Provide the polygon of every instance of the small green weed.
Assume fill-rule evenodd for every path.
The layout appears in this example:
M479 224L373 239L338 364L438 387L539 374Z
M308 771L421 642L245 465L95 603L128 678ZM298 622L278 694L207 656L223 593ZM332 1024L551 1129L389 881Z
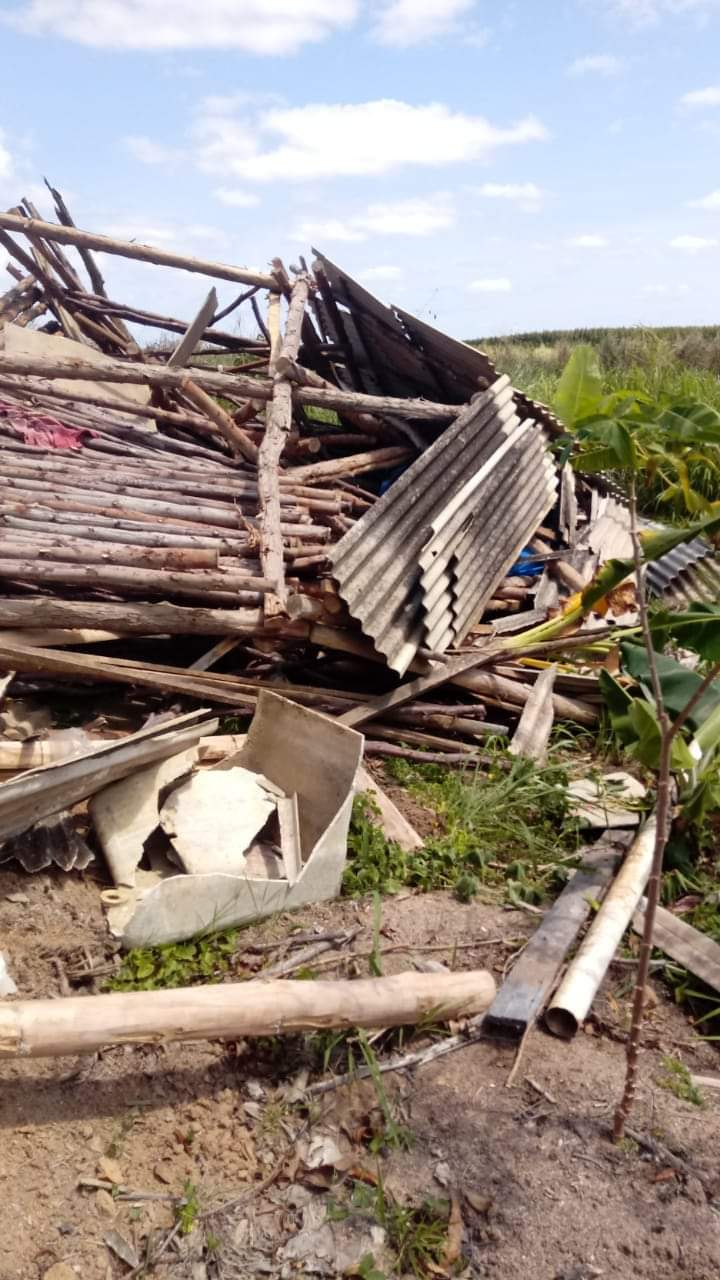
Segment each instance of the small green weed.
M693 1083L690 1071L680 1060L670 1055L665 1055L662 1060L664 1073L658 1082L662 1087L670 1091L679 1099L701 1108L705 1105L702 1093Z
M186 942L162 944L154 947L133 949L126 954L120 969L106 985L106 989L112 991L140 991L179 987L218 981L230 969L235 951L238 931L230 930L203 935Z
M409 1149L413 1144L413 1136L408 1128L397 1123L386 1091L377 1058L364 1030L358 1029L357 1038L361 1053L369 1072L384 1122L384 1131L371 1139L370 1149L375 1153L384 1148Z
M191 1180L186 1180L183 1189L183 1198L176 1205L175 1214L180 1230L180 1234L184 1236L190 1234L195 1226L200 1214L200 1206L197 1189Z
M385 1230L388 1247L393 1256L392 1274L402 1276L412 1275L419 1280L434 1274L447 1274L446 1270L440 1271L446 1242L450 1207L448 1201L428 1198L417 1205L398 1203L385 1188L382 1178L378 1176L378 1186L371 1187L359 1182L355 1182L349 1203L344 1205L332 1203L327 1213L330 1220L340 1221L355 1213L372 1219ZM365 1255L357 1274L368 1280L384 1280L384 1273L378 1270L372 1255Z
M541 768L526 760L511 757L498 745L487 769L459 773L436 765L410 764L402 760L391 760L387 766L394 778L441 817L445 827L444 834L430 839L422 849L407 857L396 843L386 840L376 821L377 811L369 796L356 797L348 844L349 856L343 883L344 894L355 896L375 891L394 894L403 886L425 889L451 888L463 902L469 900L482 886L510 890L515 901L537 903L567 880L580 843L579 823L569 815L566 789L568 774L565 765L552 762Z

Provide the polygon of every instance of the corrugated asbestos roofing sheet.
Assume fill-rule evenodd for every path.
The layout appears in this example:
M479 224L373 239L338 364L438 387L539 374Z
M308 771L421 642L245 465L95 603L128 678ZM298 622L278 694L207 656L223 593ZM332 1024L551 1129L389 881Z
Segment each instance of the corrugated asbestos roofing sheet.
M315 251L314 271L320 292L314 308L319 328L334 345L336 354L329 356L335 376L342 384L367 393L421 397L446 403L465 403L480 389L486 389L496 382L499 373L487 354L447 335L399 308L386 306L327 258ZM530 418L555 434L563 430L557 418L544 406L530 400L517 390L512 391L515 409L520 419ZM302 359L311 360L309 352Z
M720 567L713 547L702 538L697 538L672 550L658 561L648 565L646 572L648 586L651 594L662 597L670 603L684 604L694 601L720 602Z
M533 420L519 417L508 377L501 377L476 397L353 527L331 552L334 576L349 610L393 669L404 674L419 647L426 646L440 652L461 641L480 614L495 589L555 500L558 479L541 430Z

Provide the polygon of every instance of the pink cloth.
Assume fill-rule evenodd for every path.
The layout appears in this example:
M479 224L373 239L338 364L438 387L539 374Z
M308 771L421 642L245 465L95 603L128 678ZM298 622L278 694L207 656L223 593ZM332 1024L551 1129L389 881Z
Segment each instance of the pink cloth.
M0 416L7 421L9 425L20 432L25 443L33 447L49 449L76 450L82 448L84 442L99 433L87 428L79 428L68 425L51 416L16 404L0 401Z

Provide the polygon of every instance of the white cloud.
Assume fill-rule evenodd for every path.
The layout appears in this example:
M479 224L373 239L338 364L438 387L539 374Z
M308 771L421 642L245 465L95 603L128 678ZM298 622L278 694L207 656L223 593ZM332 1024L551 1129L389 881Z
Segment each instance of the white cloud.
M720 211L720 188L705 196L688 202L689 207L703 209L713 211Z
M83 45L121 50L238 49L257 55L287 55L297 52L303 45L325 39L335 30L353 23L359 11L359 0L272 0L205 0L201 7L193 0L23 0L4 15L4 20L23 32L34 35L58 35Z
M527 210L538 210L545 194L535 183L530 182L514 184L504 184L488 182L475 189L477 194L485 198L502 200L514 203Z
M226 100L211 99L202 104L194 130L198 163L203 170L249 181L306 180L328 177L383 174L405 166L433 167L482 159L499 147L546 139L547 131L536 118L529 116L508 127L496 126L483 117L456 112L440 102L417 106L401 101L386 99L350 104L310 104L300 107L269 106L264 109L246 102L235 112Z
M166 146L142 135L130 135L123 138L123 146L134 158L144 164L154 166L171 166L177 163L183 157L183 153L180 149Z
M506 293L512 291L512 282L506 277L492 278L478 279L471 282L467 287L470 292L485 293Z
M714 239L693 235L680 235L670 241L670 247L692 253L715 247L719 243Z
M474 8L475 0L384 0L373 29L374 37L381 43L393 46L406 47L433 40L441 36L454 33L460 29L459 20Z
M232 207L243 208L250 208L259 205L260 201L259 196L254 193L235 189L221 187L213 191L213 195L221 204Z
M686 284L680 284L674 285L657 283L659 284L646 284L643 288L643 292L648 295L665 296L681 296L689 293L689 286Z
M353 215L346 219L304 219L293 232L293 238L304 241L312 240L361 241L375 235L399 235L421 237L453 227L456 217L455 208L451 198L445 193L438 193L434 196L370 204L364 212Z
M680 99L681 105L689 109L720 106L720 85L715 86L709 86L704 89L692 91L687 93Z
M611 77L619 74L625 70L627 65L625 60L614 55L604 54L597 54L578 57L569 66L568 73L573 76L581 76L589 74L595 74L605 77Z
M605 248L608 244L607 238L601 235L593 234L581 234L572 238L569 243L572 247L592 249Z
M402 270L399 266L385 265L379 265L374 267L370 267L358 273L358 277L361 281L368 282L397 280L403 275Z
M10 150L5 144L5 136L4 131L0 128L0 181L8 180L12 177L14 168L13 159Z

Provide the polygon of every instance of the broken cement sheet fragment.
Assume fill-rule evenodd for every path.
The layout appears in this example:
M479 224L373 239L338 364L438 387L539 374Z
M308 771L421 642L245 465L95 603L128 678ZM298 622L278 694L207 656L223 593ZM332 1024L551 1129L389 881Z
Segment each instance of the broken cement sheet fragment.
M76 828L69 813L63 812L42 820L0 845L0 863L16 859L27 873L36 873L54 864L64 871L84 870L94 858L94 854Z
M173 783L190 773L197 756L197 747L192 747L109 786L95 796L90 803L89 810L115 885L134 886L136 868L142 858L146 841L159 824L160 795Z
M111 783L159 760L175 754L190 746L217 727L217 719L208 720L206 709L183 714L170 721L111 742L105 742L74 759L34 769L0 785L0 842L21 833L40 820L90 797Z
M256 774L242 767L234 767L227 770L210 770L199 772L171 792L160 810L160 824L170 839L185 870L191 874L223 873L240 874L244 871L246 851L276 808L276 797L270 794Z
M619 828L639 825L641 813L638 802L643 800L647 793L643 784L623 770L601 775L597 780L591 778L572 781L566 789L570 800L570 813L577 816L583 826L598 828Z
M100 739L94 738L81 728L72 728L63 730L52 730L48 737L38 738L10 739L6 736L0 737L0 771L15 772L32 769L41 766L73 759L102 744Z
M11 742L20 742L37 737L52 726L52 716L49 709L21 699L9 699L4 703L0 712L0 736Z
M17 987L8 971L6 955L0 951L0 997L17 994Z
M340 1222L328 1222L327 1208L323 1200L313 1200L303 1208L303 1220L301 1229L287 1240L277 1254L282 1263L302 1263L302 1274L333 1276L357 1274L362 1261L370 1255L382 1274L388 1264L385 1256L386 1233L382 1227L360 1214L351 1214Z
M302 860L298 798L296 793L289 797L278 797L277 806L283 868L284 874L290 885L294 884L299 876L302 869Z
M221 773L238 766L266 776L286 796L297 794L302 870L293 886L287 879L228 874L172 875L145 894L138 893L136 908L121 937L126 948L183 940L203 930L227 928L280 911L334 898L339 891L346 858L348 831L353 801L353 783L362 754L363 736L346 726L263 689L260 694L246 743L240 752L208 773Z

